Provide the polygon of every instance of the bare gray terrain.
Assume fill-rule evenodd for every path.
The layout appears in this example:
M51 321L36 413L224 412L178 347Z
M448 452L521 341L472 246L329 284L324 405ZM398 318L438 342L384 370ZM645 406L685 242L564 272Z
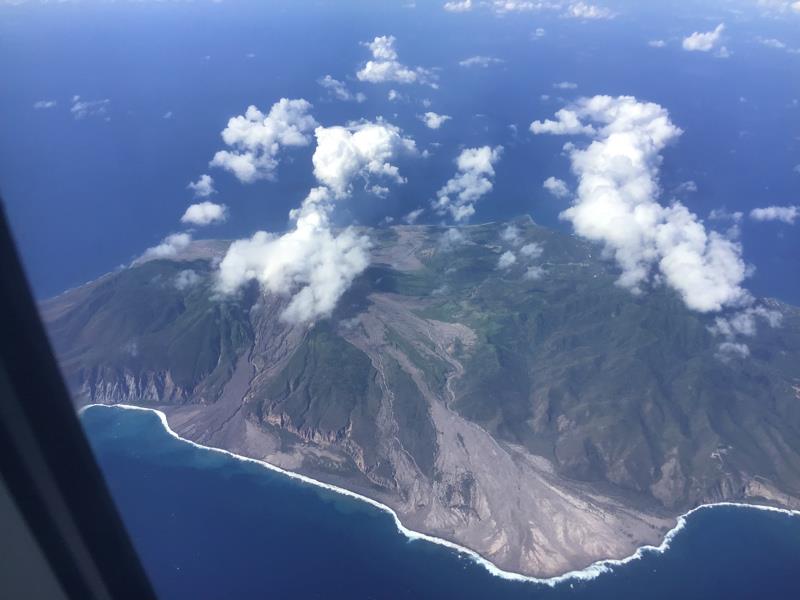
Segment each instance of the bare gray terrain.
M764 304L782 316L778 327L759 326L746 359L720 356L718 337L708 330L713 318L690 312L666 289L656 288L638 298L614 285L615 268L599 259L598 248L523 220L515 222L520 244L538 244L542 252L503 271L497 268L498 256L511 247L500 235L505 223L462 228L463 240L448 243L441 228L412 226L368 231L374 242L372 266L358 279L330 318L310 324L289 324L278 318L288 299L264 295L255 286L236 298L221 299L213 293L213 259L225 252L225 242L198 242L172 260L143 261L43 303L42 311L77 403L126 403L161 408L177 434L203 444L223 448L362 493L393 508L407 527L470 547L503 569L543 577L581 568L598 560L628 556L643 544L657 544L681 513L701 503L732 500L800 509L800 311L771 299ZM189 269L200 275L197 285L180 290L174 283L178 272Z

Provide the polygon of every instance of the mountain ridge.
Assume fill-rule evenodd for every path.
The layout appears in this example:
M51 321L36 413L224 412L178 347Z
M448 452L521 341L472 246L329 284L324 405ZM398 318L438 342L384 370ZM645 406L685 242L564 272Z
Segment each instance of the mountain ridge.
M457 229L466 240L451 241L440 226L409 226L372 230L372 263L340 301L331 317L309 326L281 321L285 297L261 294L254 284L238 297L222 299L213 293L213 259L224 252L225 242L205 242L205 255L195 247L183 258L142 262L42 303L42 312L76 402L124 403L159 407L179 435L284 467L368 495L393 508L408 527L467 546L504 569L539 576L556 575L602 559L624 557L643 544L658 543L678 515L699 504L724 500L756 501L791 508L800 507L800 398L796 390L800 355L800 310L768 300L784 317L779 329L760 324L746 359L720 360L711 317L688 311L676 295L661 287L636 297L615 285L615 270L591 243L537 226L529 218ZM193 285L179 290L175 278L189 269L198 277ZM517 263L502 270L497 263L503 252L513 252ZM535 245L527 258L519 249Z

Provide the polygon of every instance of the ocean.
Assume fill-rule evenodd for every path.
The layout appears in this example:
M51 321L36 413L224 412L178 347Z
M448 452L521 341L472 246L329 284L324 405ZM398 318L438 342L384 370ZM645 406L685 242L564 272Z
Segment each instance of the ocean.
M713 208L747 212L756 206L797 204L800 173L793 170L800 161L800 56L762 45L759 38L774 38L800 48L797 21L758 17L755 4L734 19L726 0L614 1L617 18L590 22L565 18L551 11L496 15L484 9L458 15L442 10L443 1L418 2L412 10L407 1L239 0L235 2L89 2L0 3L0 190L37 298L46 298L126 264L168 234L181 230L179 219L193 198L186 184L205 172L213 175L219 193L213 199L231 207L228 222L195 232L195 237L240 238L259 230L284 231L290 209L299 205L314 182L311 160L315 144L285 151L275 178L246 185L207 163L223 145L219 135L229 119L254 104L264 111L282 97L308 99L316 119L325 126L381 117L403 129L427 156L405 157L397 163L407 181L379 200L356 185L353 197L337 206L336 224L376 225L427 205L455 171L454 159L464 147L503 145L492 193L479 201L473 224L530 214L539 224L568 231L570 225L558 218L568 201L555 199L541 187L546 177L555 176L575 184L561 146L572 139L530 134L530 121L547 118L579 96L629 95L664 106L684 133L664 154L660 180L664 205L676 198L704 219ZM785 276L797 269L800 239L789 224L745 221L740 224L745 259L756 268L746 285L755 294L800 304L800 278ZM439 87L361 83L354 74L370 55L362 43L381 35L394 35L401 62L435 70ZM729 59L680 50L681 35L715 26L725 20ZM328 74L367 96L364 103L333 101L316 81ZM74 94L86 101L108 100L105 113L76 120L70 111ZM427 109L453 117L440 130L429 130L419 118ZM460 66L460 62L478 55L501 61L486 68ZM706 220L707 227L726 231L731 222ZM665 39L665 48L650 48L647 40ZM50 109L33 108L42 99L57 103ZM695 193L680 192L686 181L695 181ZM398 102L387 99L392 87L403 94ZM428 212L420 222L438 222L441 218ZM554 87L568 81L575 89Z
M273 472L259 465L193 446L169 435L156 413L111 407L91 407L82 413L83 425L130 534L160 599L291 598L403 599L443 598L476 599L668 599L800 598L797 570L800 565L800 518L779 513L732 507L714 507L693 513L665 553L652 553L588 581L568 581L554 586L505 580L493 575L471 559L452 550L421 540L410 540L398 532L390 515L368 504Z

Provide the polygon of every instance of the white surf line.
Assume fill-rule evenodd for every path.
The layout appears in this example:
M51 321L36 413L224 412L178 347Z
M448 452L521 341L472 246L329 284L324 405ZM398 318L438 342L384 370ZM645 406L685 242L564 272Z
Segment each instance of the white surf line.
M366 496L304 475L286 470L265 461L239 455L224 449L203 445L180 436L170 427L165 413L157 409L125 404L87 404L80 409L79 414L92 407L118 408L151 412L158 416L165 430L174 438L198 448L224 454L241 461L257 464L267 469L304 483L322 488L366 503L391 515L399 532L411 540L422 540L446 547L466 556L484 568L491 574L506 580L535 583L554 587L558 584L573 580L587 581L592 580L605 573L612 571L613 567L621 566L640 559L649 553L660 554L668 550L673 539L685 526L689 516L704 509L718 507L730 507L754 509L800 517L800 510L783 509L765 505L730 502L709 503L700 505L677 517L677 524L665 534L664 538L658 546L648 545L641 546L630 556L620 559L605 559L597 561L582 569L570 571L558 576L547 578L539 578L501 569L475 551L447 540L412 530L402 524L397 514L392 508Z

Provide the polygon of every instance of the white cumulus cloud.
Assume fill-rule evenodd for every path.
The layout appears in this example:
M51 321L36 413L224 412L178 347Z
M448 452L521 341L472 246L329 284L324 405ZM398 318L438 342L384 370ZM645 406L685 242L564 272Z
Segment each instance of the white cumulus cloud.
M479 67L486 68L494 64L500 64L504 62L502 59L488 56L476 55L459 61L459 66L468 68L473 67Z
M411 225L415 223L418 219L424 212L424 208L420 208L413 210L403 216L403 221L407 224Z
M203 279L193 270L189 269L180 271L176 276L174 282L175 287L179 290L183 290L196 285Z
M719 344L718 347L717 357L721 360L725 362L729 361L734 358L744 359L748 357L750 353L749 348L746 344L742 343L726 341Z
M525 257L529 259L534 260L540 257L543 253L543 248L540 243L532 242L525 245L520 248L520 253Z
M531 123L530 129L532 133L537 134L572 135L575 134L594 134L595 131L592 125L582 123L575 109L562 108L555 113L556 120L547 119L543 121L536 120Z
M395 48L396 40L395 36L377 36L370 42L363 43L369 48L372 56L356 74L358 80L373 83L393 82L403 84L421 83L436 87L434 74L429 70L421 67L409 67L399 62L397 52Z
M312 105L304 99L291 99L282 98L272 106L268 114L264 114L254 105L249 106L244 114L231 118L221 134L224 142L234 150L218 150L209 165L229 170L243 183L250 183L257 180L274 178L274 173L278 165L280 150L284 147L307 146L311 140L310 133L317 124L314 118L308 112Z
M311 190L299 208L292 210L289 215L294 224L292 229L280 236L259 230L251 238L234 241L220 264L217 276L217 289L224 294L234 293L249 281L257 281L264 293L278 294L290 298L280 318L291 323L303 323L328 316L356 277L366 269L369 263L370 240L350 227L337 232L331 227L330 218L336 200L349 196L354 177L368 178L378 176L400 182L405 181L391 162L398 153L416 151L414 141L402 136L398 128L382 121L374 123L367 121L341 126L315 128L317 147L313 156L314 174L322 185ZM373 184L370 189L382 196L389 189Z
M514 253L510 251L506 251L499 257L497 265L498 269L504 270L509 268L516 263L517 259Z
M518 228L515 225L511 224L505 227L501 233L501 238L503 241L512 245L518 245L520 241L520 233Z
M452 118L451 116L439 114L430 111L425 113L420 118L425 124L427 128L434 129L439 129L444 123Z
M737 223L741 221L743 217L743 213L739 211L730 212L724 208L716 208L718 209L713 209L709 212L708 219L714 221L730 221Z
M440 248L444 251L449 251L458 246L466 243L467 239L463 232L456 227L450 227L445 230L440 239L439 244Z
M495 174L494 166L499 160L503 149L501 145L496 147L485 146L477 148L468 148L462 151L457 160L457 173L437 193L437 199L432 202L433 209L439 214L449 213L455 221L464 221L474 214L475 210L474 205L483 196L491 191L493 187L492 180Z
M306 322L330 315L339 299L357 276L365 270L369 263L369 239L349 228L335 234L330 226L329 215L332 210L333 196L326 187L313 188L300 208L291 212L295 228L281 236L262 231L256 232L251 238L234 241L218 267L217 289L224 294L234 293L249 281L258 281L263 292L288 296L288 304L281 314L283 320L292 323Z
M658 172L661 162L661 151L683 132L672 123L666 109L655 103L641 102L632 96L582 98L569 108L558 112L557 120L533 129L535 133L589 133L594 139L585 147L569 145L566 149L579 182L573 205L560 216L571 222L577 235L602 243L607 255L614 257L622 271L617 283L637 293L647 281L662 281L678 292L689 308L701 312L718 311L725 307L749 303L750 297L741 285L748 271L737 242L715 232L706 230L701 220L678 201L666 207L659 204Z
M34 109L40 110L53 108L57 106L57 100L38 100L33 105Z
M758 221L780 221L789 224L794 224L797 218L800 217L800 207L796 206L769 206L751 210L750 215L751 219Z
M566 182L553 176L549 176L543 183L543 187L554 196L558 198L563 198L569 196L569 190Z
M553 9L558 8L558 4L552 2L542 1L520 0L493 0L491 6L496 13L501 15L506 13L535 11L547 9Z
M713 49L720 40L725 27L724 23L720 23L714 30L707 32L695 32L683 39L682 46L684 50L691 51L696 51L707 52Z
M222 223L227 219L228 213L227 205L214 203L209 201L204 201L189 206L181 218L181 222L194 225L201 226L217 223Z
M443 7L445 11L454 12L466 12L472 10L473 7L472 0L453 0L445 3Z
M533 265L528 267L523 275L524 279L531 280L535 280L539 279L544 275L545 271L541 266Z
M769 309L763 306L751 306L733 313L725 317L716 317L714 324L710 329L714 334L723 336L731 340L737 336L755 336L757 329L757 317L765 320L769 326L774 328L780 326L783 317L779 311Z
M354 101L360 103L366 101L366 97L362 92L354 93L350 91L344 82L337 80L330 75L326 75L316 81L322 87L327 90L332 97L342 101Z
M610 19L615 16L611 10L605 7L589 4L585 2L577 2L569 6L564 13L564 17L587 20L597 20Z
M157 245L147 249L143 254L141 259L150 259L171 258L178 254L178 252L186 248L191 243L192 239L191 234L187 233L175 233L166 237Z
M202 174L196 182L191 182L186 186L193 191L195 197L200 198L204 198L214 194L216 191L214 187L214 180L209 174Z
M389 162L402 153L411 154L416 153L416 146L413 140L403 135L398 127L382 121L354 123L346 126L318 127L315 131L317 146L312 159L316 178L331 189L338 198L350 194L352 181L355 177L359 176L366 180L372 177L381 177L401 184L406 180L400 175L398 167Z

